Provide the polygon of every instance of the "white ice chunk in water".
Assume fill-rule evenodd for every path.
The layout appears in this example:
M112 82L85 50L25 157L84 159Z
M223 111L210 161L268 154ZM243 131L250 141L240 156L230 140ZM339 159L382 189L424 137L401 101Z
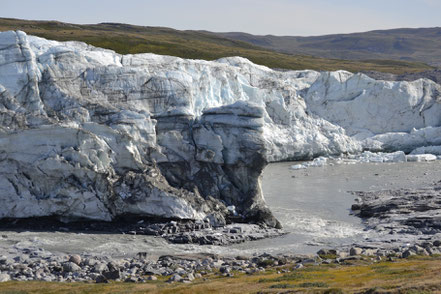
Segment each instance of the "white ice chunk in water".
M399 151L392 153L381 153L383 152L374 153L367 151L366 151L361 154L359 161L362 162L382 163L383 162L406 162L406 156L404 152L400 151Z
M307 167L306 165L302 164L295 164L297 165L292 165L290 168L293 170L297 170L306 169Z
M414 155L407 155L407 161L412 162L420 162L429 161L433 161L437 160L437 156L432 154L418 154Z

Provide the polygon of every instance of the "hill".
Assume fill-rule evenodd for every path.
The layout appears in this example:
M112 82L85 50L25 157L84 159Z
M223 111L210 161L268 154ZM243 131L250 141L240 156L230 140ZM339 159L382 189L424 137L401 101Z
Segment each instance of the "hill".
M435 66L441 66L441 27L430 28L379 30L361 33L328 35L311 37L279 36L268 35L266 36L260 36L243 33L216 33L216 35L242 41L275 51L291 54L306 54L319 57L328 58L340 58L353 60L378 59L396 60L422 62Z
M223 36L208 32L200 31L183 31L161 27L147 27L113 23L106 23L87 25L81 25L65 23L54 21L34 21L14 19L0 18L0 31L13 30L22 30L29 34L60 41L66 41L73 40L86 42L95 46L111 49L122 54L129 54L149 52L159 54L176 56L184 58L212 60L229 56L240 56L250 59L252 62L274 68L297 70L303 69L324 70L337 70L341 69L353 72L366 71L375 71L399 74L431 70L432 67L420 62L371 60L358 61L313 57L304 53L297 55L277 52L272 49L240 40L234 40L229 36Z

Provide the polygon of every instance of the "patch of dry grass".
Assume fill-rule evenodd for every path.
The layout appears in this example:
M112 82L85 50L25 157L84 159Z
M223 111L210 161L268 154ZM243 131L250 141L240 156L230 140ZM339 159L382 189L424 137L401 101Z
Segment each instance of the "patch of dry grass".
M285 274L277 274L276 269L272 269L266 272L252 275L238 274L230 278L213 275L206 276L206 280L199 279L190 284L183 284L179 283L171 284L166 283L164 277L157 281L141 284L119 283L102 284L84 283L57 283L35 282L9 282L0 284L0 293L42 293L46 294L59 293L178 293L186 294L195 293L227 293L231 294L260 293L291 293L295 292L310 293L441 293L441 257L420 257L394 262L371 263L364 261L358 261L353 264L343 265L325 265L308 267Z

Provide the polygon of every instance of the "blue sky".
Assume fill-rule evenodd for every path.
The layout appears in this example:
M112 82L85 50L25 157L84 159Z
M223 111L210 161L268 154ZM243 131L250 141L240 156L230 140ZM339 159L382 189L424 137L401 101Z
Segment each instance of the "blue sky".
M239 31L257 34L292 35L314 35L357 32L378 29L385 29L403 27L426 27L441 26L441 0L305 0L154 0L68 0L0 0L0 16L17 18L43 20L56 20L81 24L105 22L117 22L151 26L164 26L179 29L201 29L219 32L234 31Z

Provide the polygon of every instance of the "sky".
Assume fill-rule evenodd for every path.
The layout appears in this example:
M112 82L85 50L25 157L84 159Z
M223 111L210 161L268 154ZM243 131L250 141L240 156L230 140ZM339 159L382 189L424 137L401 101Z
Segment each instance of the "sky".
M104 22L116 22L147 26L163 26L177 29L206 30L217 32L244 32L261 35L282 35L303 36L358 32L380 29L387 29L405 27L430 27L441 26L441 0L204 0L68 0L0 0L0 17L5 17L38 20L54 20L79 24L88 24Z

